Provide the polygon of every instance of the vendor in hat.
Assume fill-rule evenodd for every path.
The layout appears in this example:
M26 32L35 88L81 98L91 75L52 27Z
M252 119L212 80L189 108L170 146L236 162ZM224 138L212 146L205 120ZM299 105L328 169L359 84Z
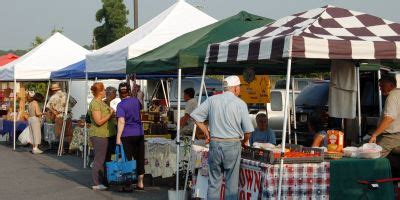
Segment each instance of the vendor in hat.
M50 88L50 91L52 95L49 99L48 103L47 103L46 107L52 116L53 116L55 124L55 134L58 139L61 135L63 120L67 98L67 93L63 92L60 87L58 83L53 83ZM65 138L67 143L70 144L72 137L73 130L72 129L72 107L77 103L75 99L71 96L70 95L68 110L66 123L65 130Z

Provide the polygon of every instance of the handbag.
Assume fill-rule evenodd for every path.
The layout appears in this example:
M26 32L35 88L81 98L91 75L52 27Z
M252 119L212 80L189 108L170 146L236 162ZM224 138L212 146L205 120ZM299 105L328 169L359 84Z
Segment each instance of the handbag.
M136 160L133 160L127 161L125 153L123 147L122 143L121 145L116 145L115 154L115 159L109 162L106 162L107 175L107 179L109 184L118 184L116 185L123 184L132 183L136 178Z

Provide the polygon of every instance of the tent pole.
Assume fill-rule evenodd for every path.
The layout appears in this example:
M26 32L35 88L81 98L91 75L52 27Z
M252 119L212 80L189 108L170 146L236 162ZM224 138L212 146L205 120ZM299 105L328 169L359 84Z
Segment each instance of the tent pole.
M361 125L361 109L360 92L360 68L359 64L356 68L357 88L357 95L358 117L358 134L359 138L358 142L361 143L362 141L361 134L362 136Z
M84 150L83 148L84 159L83 168L86 168L87 166L87 142L88 144L87 137L87 129L86 116L88 112L87 111L85 115L84 132ZM88 92L88 74L89 73L85 72L85 102L85 106L86 112L88 109L88 104L87 100Z
M180 127L181 109L181 72L182 72L180 67L178 70L178 103L177 107L178 105L177 111L178 109L177 118L177 131L176 138L177 152L176 167L177 165L176 180L176 188L177 200L178 200L180 199L179 194L179 170L180 148Z
M168 79L166 79L166 88L167 92L166 90L167 94L167 98L168 108L170 108L170 95L169 97L170 89L170 85Z
M202 78L204 91L205 92L207 99L208 97L208 95L206 85L203 79L203 76Z
M290 145L291 143L291 134L292 134L291 130L291 126L292 118L291 120L290 106L287 112L288 112L288 121L287 125L288 131L288 138L287 140Z
M185 181L184 192L183 196L184 198L186 194L186 190L188 179L189 173L191 166L192 162L191 158L193 157L191 155L192 151L192 146L194 143L195 139L195 135L197 127L195 123L194 125L193 132L192 131L192 136L190 144L189 154L188 167L186 171ZM201 103L203 88L202 90L203 85L205 89L205 79L206 69L207 65L205 63L204 65L202 75L201 83L199 92L199 96L198 100L197 107L199 107ZM208 99L208 96L207 97Z
M42 113L45 113L46 104L49 96L49 92L51 81L51 79L49 79L47 89L44 103Z
M60 139L58 151L58 156L62 156L63 151L64 135L65 137L66 122L68 115L68 110L69 104L70 94L72 79L70 78L68 86L68 91L67 95L66 104L63 116L63 121L62 128L60 136Z
M286 134L286 130L288 121L288 114L289 94L289 86L290 82L292 58L290 57L289 56L287 63L287 68L286 87L286 91L284 108L285 112L284 113L284 119L282 136L281 153L281 158L279 170L279 176L278 195L278 200L281 200L282 185L283 175L284 154L285 152Z
M167 97L164 85L164 83L163 79L160 79L161 85L163 92L164 97L166 101L166 102L167 105L166 105L169 109L168 101L168 97Z
M17 118L16 101L16 91L17 93L16 88L16 84L15 71L14 74L14 92L13 90L14 103L13 108L14 106L14 113L13 120L14 118L13 127L13 149L15 152L16 148L16 122Z
M297 129L296 112L295 97L294 82L294 78L293 76L291 80L292 84L292 105L293 117L294 137L294 141L296 145L297 143Z
M379 93L378 97L380 98L378 98L379 102L379 113L382 113L382 93L378 85L378 95ZM381 73L380 68L377 72L378 80L381 79Z

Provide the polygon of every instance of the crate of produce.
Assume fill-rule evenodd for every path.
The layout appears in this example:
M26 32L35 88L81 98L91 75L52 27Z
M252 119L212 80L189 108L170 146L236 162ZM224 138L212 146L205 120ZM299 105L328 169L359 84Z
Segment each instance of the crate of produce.
M270 159L271 156L273 156L273 152L268 150L264 150L259 148L255 148L246 146L247 147L242 148L241 157L245 159L257 161L263 162L267 163Z
M307 163L319 163L324 161L324 153L323 149L307 147L302 147L299 149L298 147L295 151L294 149L289 151L290 152L285 152L284 157L284 163L288 164ZM268 163L273 164L281 163L280 162L282 158L280 153L274 153L273 156L268 157L270 158L270 159Z

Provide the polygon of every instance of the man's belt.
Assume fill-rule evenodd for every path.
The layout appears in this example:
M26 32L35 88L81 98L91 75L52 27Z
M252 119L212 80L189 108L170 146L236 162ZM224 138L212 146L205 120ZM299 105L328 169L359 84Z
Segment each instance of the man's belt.
M228 142L240 142L240 138L222 138L213 137L212 136L211 141Z

